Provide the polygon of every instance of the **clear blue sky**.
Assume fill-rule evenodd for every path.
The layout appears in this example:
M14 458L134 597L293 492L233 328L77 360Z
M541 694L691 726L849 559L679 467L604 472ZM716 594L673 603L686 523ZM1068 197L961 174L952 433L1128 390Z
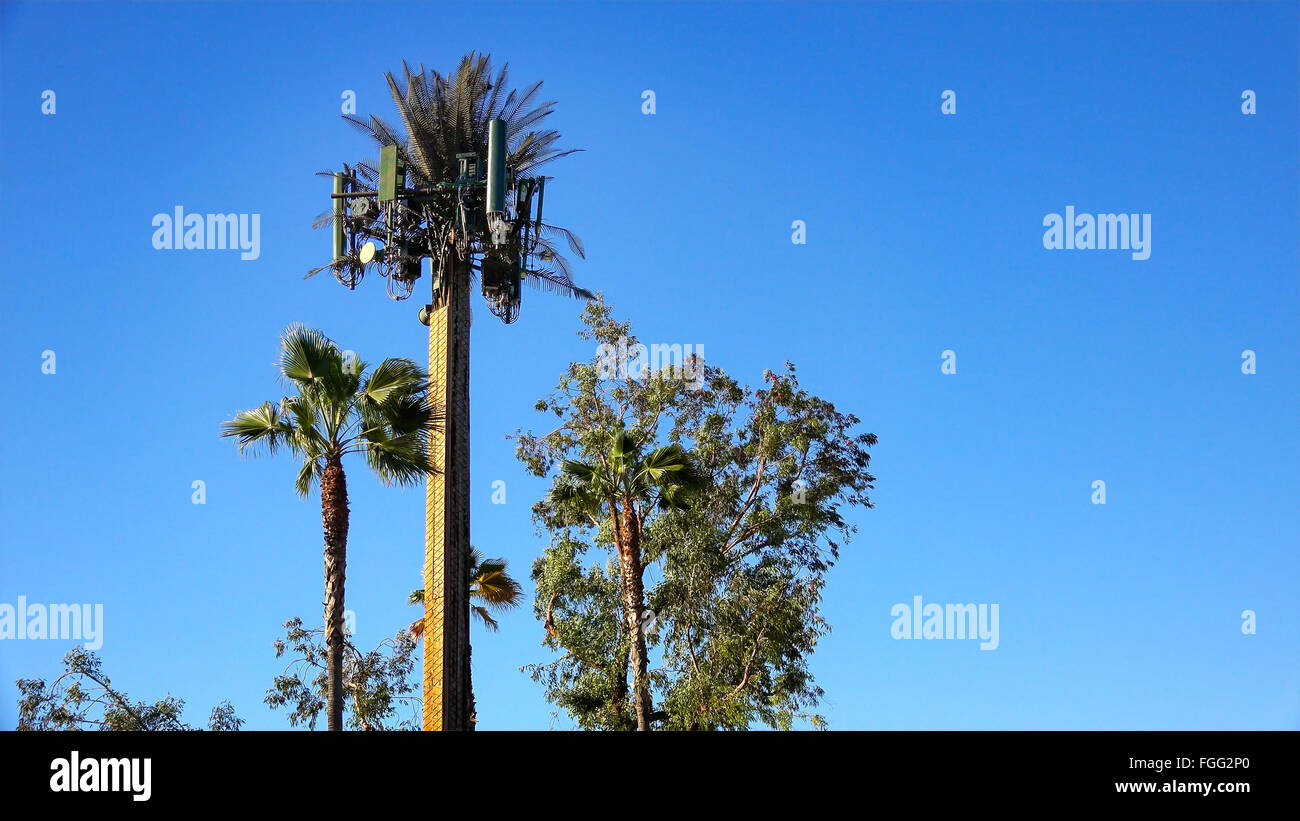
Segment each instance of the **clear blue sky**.
M426 355L416 302L391 303L376 275L355 292L303 273L329 256L329 236L309 224L328 204L328 183L312 174L376 152L340 118L341 92L354 89L360 113L394 114L381 74L407 60L448 71L474 47L509 62L516 85L543 78L567 144L587 150L551 166L546 215L580 233L590 252L574 278L604 293L644 340L701 344L709 361L748 381L793 359L807 388L858 415L875 434L876 509L851 515L861 530L830 577L826 613L834 628L813 661L832 728L1300 728L1300 431L1299 427L1300 21L1296 3L776 4L13 4L0 5L0 408L0 602L102 602L108 674L135 698L185 697L194 721L228 697L252 729L288 726L261 698L280 667L270 645L289 616L319 621L323 593L319 499L295 497L290 459L240 460L217 427L235 411L280 396L272 365L281 328L297 320L315 326L366 358ZM532 408L570 361L595 355L577 336L579 304L526 289L521 321L506 328L476 302L473 336L473 542L524 577L541 548L528 514L545 485L524 475L506 434L546 423ZM385 489L355 465L347 593L365 646L416 617L404 598L421 580L423 491ZM475 678L482 728L566 728L519 666L549 658L530 606L505 616L498 635L475 634ZM155 251L151 218L174 209L261 214L261 258L242 262L234 251ZM1000 646L890 639L890 608L917 595L929 602L1000 604ZM1043 217L1065 210L1152 214L1152 255L1043 249ZM15 726L16 677L52 675L72 641L6 641L0 644L0 728ZM957 114L940 114L943 90L957 91ZM1242 635L1241 612L1257 612L1258 634ZM956 351L958 374L940 373L942 351ZM1241 373L1242 350L1257 352L1258 373ZM1242 90L1257 92L1257 114L1241 113ZM56 91L56 114L41 115L42 90ZM791 243L792 221L806 221L807 245ZM640 113L644 89L656 91L657 114ZM490 503L496 479L507 482L507 505ZM206 505L191 504L192 481L206 482ZM1092 482L1106 481L1107 504L1092 505ZM45 349L57 353L57 374L40 371Z

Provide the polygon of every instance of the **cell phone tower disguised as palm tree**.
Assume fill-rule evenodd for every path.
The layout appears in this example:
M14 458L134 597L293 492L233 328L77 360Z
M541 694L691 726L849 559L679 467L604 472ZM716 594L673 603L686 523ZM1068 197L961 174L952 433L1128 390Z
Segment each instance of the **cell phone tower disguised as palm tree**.
M569 265L556 246L561 243L583 258L581 241L568 230L542 222L546 178L535 173L541 165L575 151L556 148L559 132L537 128L552 112L555 102L536 102L542 83L508 91L506 66L492 78L490 56L470 53L451 76L403 65L403 79L385 75L403 126L401 132L378 117L344 116L380 144L380 160L344 165L342 172L322 172L334 178L333 208L316 222L333 230L333 260L307 274L328 270L350 290L371 270L385 277L389 296L399 301L411 297L422 274L422 259L429 259L431 300L417 314L429 330L429 401L445 410L444 429L431 435L426 507L423 727L427 730L470 730L469 603L464 581L470 552L469 457L469 292L476 278L491 312L508 324L518 319L522 282L565 295L590 299L594 295L572 283Z

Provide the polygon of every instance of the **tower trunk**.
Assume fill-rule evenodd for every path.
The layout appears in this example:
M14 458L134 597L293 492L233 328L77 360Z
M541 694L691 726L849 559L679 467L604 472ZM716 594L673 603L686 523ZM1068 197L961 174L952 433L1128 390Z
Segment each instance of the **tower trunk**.
M430 459L435 472L427 477L426 494L425 610L423 690L423 726L425 730L470 730L469 607L466 564L469 550L469 269L469 260L454 260L441 282L434 268L434 297L429 326L430 400L445 409L444 429L430 436Z

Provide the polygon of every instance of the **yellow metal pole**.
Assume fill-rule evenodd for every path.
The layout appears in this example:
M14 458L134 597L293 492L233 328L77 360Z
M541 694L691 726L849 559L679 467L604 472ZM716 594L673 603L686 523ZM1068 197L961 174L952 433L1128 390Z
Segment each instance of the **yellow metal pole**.
M423 689L423 726L425 730L470 730L469 701L469 618L467 557L469 550L469 289L468 262L455 261L446 280L440 283L434 270L436 291L429 323L430 398L435 406L445 409L443 430L430 438L430 459L436 472L428 477L426 487L425 615Z

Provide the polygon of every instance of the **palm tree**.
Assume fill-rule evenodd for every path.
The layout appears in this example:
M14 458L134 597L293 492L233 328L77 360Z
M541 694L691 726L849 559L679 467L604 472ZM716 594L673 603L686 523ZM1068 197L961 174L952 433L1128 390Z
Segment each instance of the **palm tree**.
M647 730L653 710L650 696L645 628L645 609L641 539L646 518L653 509L673 510L685 508L702 481L688 455L678 443L660 447L643 456L640 443L627 430L619 429L614 435L608 451L596 454L600 458L592 464L568 459L562 464L561 474L551 492L549 501L556 509L567 510L599 529L603 517L608 516L619 559L623 620L629 645L637 730Z
M542 290L591 300L592 293L574 284L561 245L584 257L581 241L567 229L542 222L539 167L572 151L558 148L559 132L537 128L553 112L554 102L539 102L540 82L521 90L509 88L507 67L493 75L489 56L471 53L448 75L403 65L403 78L385 74L401 123L396 127L377 117L345 117L383 148L394 146L409 178L396 201L379 201L379 163L368 161L345 166L341 175L330 174L350 198L347 207L321 217L317 225L344 225L351 240L341 255L307 275L328 269L348 288L356 286L367 268L377 267L387 278L389 294L398 300L411 295L424 257L431 259L431 299L420 319L429 326L430 394L436 404L447 409L447 425L429 448L434 469L426 491L425 589L441 593L426 600L424 726L437 731L469 728L469 605L462 582L469 565L469 295L473 280L480 277L490 311L510 323L518 316L519 303L513 275ZM506 196L506 241L487 240L489 220L481 190L466 183L460 167L464 155L487 159L491 121L504 120L510 189ZM363 254L358 240L367 237L385 244L383 257ZM531 219L533 191L538 191L537 219Z
M319 480L324 534L325 610L324 617L328 670L328 730L342 730L343 699L344 599L349 512L343 456L359 453L384 484L413 485L429 471L428 438L439 419L428 399L428 379L423 369L407 358L388 358L367 374L367 364L353 357L345 358L336 345L319 331L294 324L284 331L280 346L279 371L296 394L240 413L222 424L221 437L236 439L239 452L274 454L284 448L302 461L295 485L298 495L307 496L313 483Z
M485 627L495 633L500 627L492 614L517 607L522 597L522 588L519 582L508 574L506 560L497 558L487 559L475 548L471 547L468 559L469 569L467 592L472 612L479 617ZM417 638L422 637L424 630L424 619L420 618L410 624L410 633ZM425 603L425 590L421 588L410 593L408 604ZM473 694L471 677L470 692L471 730L476 722L475 700Z

